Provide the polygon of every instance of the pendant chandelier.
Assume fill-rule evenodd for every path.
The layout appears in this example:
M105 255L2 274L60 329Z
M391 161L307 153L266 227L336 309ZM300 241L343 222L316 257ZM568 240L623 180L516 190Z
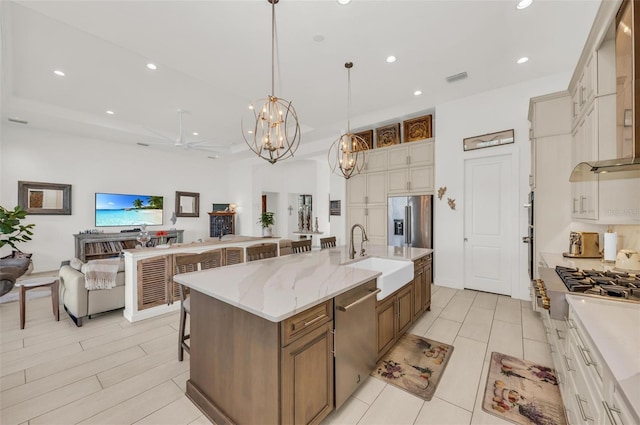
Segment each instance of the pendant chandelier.
M350 71L353 66L353 62L348 62L344 65L347 70L348 76L348 107L347 132L339 137L331 146L328 153L328 159L329 165L333 173L348 179L354 175L359 174L366 164L365 152L369 147L363 138L352 133L350 127L351 92L350 77Z
M300 128L297 115L292 103L275 95L275 60L276 38L275 4L280 0L267 0L272 6L271 60L271 94L265 99L258 99L252 103L242 120L242 126L243 138L251 150L260 157L273 164L280 160L286 159L292 156L297 149L300 141Z

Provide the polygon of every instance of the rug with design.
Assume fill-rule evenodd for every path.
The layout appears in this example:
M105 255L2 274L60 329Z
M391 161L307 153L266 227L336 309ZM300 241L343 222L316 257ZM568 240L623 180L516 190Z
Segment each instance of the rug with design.
M382 358L371 375L381 379L393 385L428 401L432 398L442 375L453 352L453 346L411 334L405 334L388 353Z
M554 369L497 352L492 352L482 407L485 411L502 419L521 425L566 425L566 419L563 404Z

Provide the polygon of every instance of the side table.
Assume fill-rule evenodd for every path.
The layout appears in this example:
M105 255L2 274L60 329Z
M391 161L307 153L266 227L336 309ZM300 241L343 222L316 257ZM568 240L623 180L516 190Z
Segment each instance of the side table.
M24 330L25 324L26 296L27 291L35 288L44 287L50 287L52 300L53 314L57 321L59 321L59 281L57 277L42 277L38 278L27 279L15 282L15 286L19 287L20 317L20 328Z

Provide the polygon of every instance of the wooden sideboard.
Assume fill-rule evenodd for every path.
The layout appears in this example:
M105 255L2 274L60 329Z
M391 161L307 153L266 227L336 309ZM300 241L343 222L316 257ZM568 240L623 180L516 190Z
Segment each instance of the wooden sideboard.
M134 249L138 243L137 238L140 232L124 232L120 233L92 233L74 234L75 246L75 256L84 262L95 259L99 259L115 257L119 256L123 250L130 249ZM174 230L165 230L162 243L181 243L183 240L183 230ZM152 246L159 244L159 238L156 231L148 231L150 238L151 238L147 245Z

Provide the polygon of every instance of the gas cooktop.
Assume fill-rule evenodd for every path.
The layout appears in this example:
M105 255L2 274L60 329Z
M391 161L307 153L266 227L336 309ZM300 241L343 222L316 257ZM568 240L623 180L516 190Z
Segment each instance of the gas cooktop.
M556 272L570 292L581 292L586 294L603 296L610 298L622 298L631 301L640 302L640 276L624 272L610 271L584 270L560 266L556 266Z

